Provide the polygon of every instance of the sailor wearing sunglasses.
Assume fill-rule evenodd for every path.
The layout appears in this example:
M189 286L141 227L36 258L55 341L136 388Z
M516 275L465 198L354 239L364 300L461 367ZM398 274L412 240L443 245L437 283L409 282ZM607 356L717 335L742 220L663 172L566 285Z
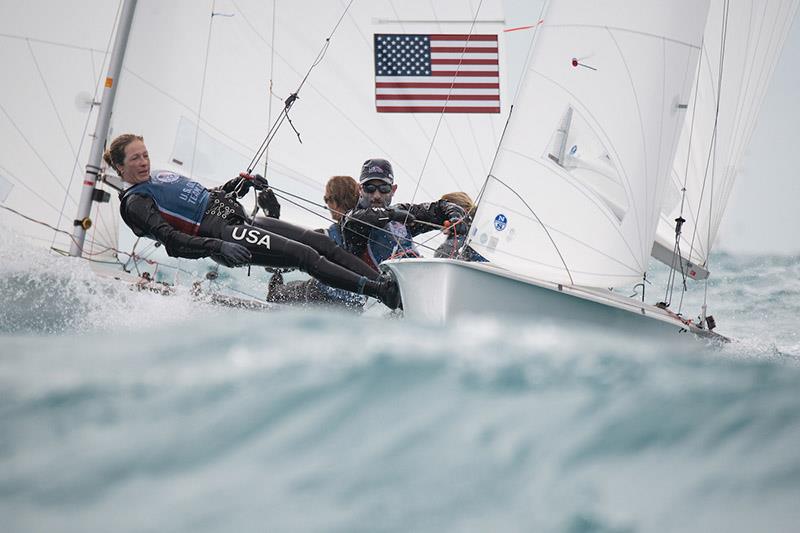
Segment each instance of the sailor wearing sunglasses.
M358 205L345 216L340 223L345 246L350 252L359 257L377 271L381 262L391 258L404 257L418 257L419 255L411 239L416 235L431 230L430 226L422 223L442 225L449 224L450 230L459 233L467 233L467 220L465 211L458 205L442 200L436 202L416 204L392 204L392 199L397 189L391 164L386 159L368 159L362 166L359 180L360 184L360 197Z

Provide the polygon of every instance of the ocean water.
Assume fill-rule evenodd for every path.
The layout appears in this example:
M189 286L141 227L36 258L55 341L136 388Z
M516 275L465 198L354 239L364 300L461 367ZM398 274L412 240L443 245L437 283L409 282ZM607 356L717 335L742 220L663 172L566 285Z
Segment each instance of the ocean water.
M417 532L558 531L575 532L800 531L800 258L717 255L707 301L721 332L736 339L723 346L666 344L623 338L611 331L571 330L552 324L478 316L443 327L386 318L379 313L360 316L309 309L251 312L200 304L183 292L169 297L130 291L118 282L97 279L84 262L54 256L3 241L0 256L0 525L2 532L215 532ZM703 288L693 287L685 300L686 316L698 312ZM657 271L647 300L661 298Z

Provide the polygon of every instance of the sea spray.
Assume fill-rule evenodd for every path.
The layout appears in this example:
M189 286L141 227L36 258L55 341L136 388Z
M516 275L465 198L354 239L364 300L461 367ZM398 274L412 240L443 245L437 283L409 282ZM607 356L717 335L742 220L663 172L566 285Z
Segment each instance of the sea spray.
M791 531L800 520L800 420L797 280L783 278L783 272L796 273L796 263L784 258L752 259L721 255L718 259L720 279L709 289L721 330L736 339L725 345L653 343L588 328L577 332L556 324L534 324L524 318L469 317L446 326L304 309L254 313L196 303L186 290L170 297L132 291L117 282L95 279L79 260L20 252L15 261L0 259L0 297L14 303L13 315L4 313L0 352L0 508L5 531L604 531ZM703 294L694 289L685 302L696 306Z

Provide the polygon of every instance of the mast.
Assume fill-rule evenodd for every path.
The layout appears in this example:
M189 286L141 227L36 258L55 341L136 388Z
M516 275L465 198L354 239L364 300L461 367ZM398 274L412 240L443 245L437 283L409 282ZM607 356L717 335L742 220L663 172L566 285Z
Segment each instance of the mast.
M73 236L69 256L78 257L82 254L86 231L91 227L92 222L89 217L95 194L95 187L100 169L101 160L105 147L117 85L115 81L119 78L135 9L137 0L124 0L106 79L96 125L94 137L85 171L82 190L74 226Z

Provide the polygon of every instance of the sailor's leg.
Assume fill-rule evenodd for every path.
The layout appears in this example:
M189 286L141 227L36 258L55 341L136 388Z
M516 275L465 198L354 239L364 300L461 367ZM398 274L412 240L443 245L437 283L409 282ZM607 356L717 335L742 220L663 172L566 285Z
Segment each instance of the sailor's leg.
M331 261L375 281L380 274L363 261L339 246L332 240L324 234L276 219L264 217L257 217L254 222L255 225L268 231L309 246L317 252Z
M330 261L321 255L312 247L258 227L246 225L231 225L223 228L221 239L246 246L252 255L252 264L275 267L294 267L300 269L328 285L353 292L369 294L370 288L375 282L360 274Z

